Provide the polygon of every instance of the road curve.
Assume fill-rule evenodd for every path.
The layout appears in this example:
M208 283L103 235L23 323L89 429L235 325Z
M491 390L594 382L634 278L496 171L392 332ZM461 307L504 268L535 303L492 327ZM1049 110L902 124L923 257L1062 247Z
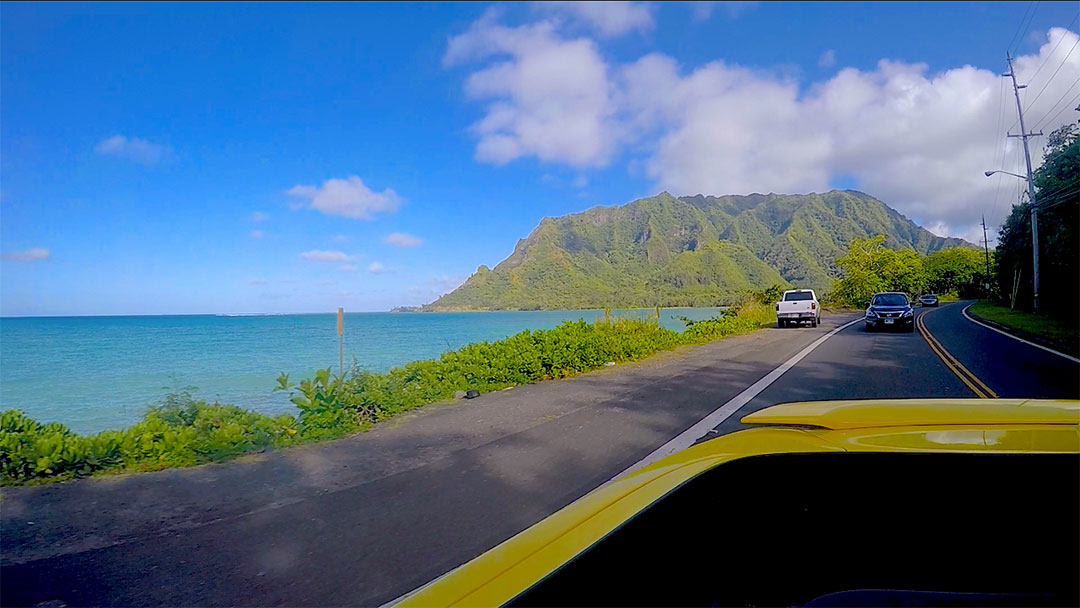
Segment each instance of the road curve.
M939 310L930 309L924 318L925 325L944 347L1002 398L1049 398L1080 399L1080 364L1067 358L1019 341L982 326L965 318L962 311L971 302L962 302L944 306Z

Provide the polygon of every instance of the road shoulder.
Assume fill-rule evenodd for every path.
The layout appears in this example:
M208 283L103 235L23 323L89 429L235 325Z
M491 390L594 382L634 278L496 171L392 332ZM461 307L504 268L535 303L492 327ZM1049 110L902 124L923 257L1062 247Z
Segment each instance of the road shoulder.
M2 491L2 565L9 565L114 546L138 539L156 538L284 508L320 496L358 488L398 474L430 466L452 464L456 457L524 435L566 435L564 427L571 419L602 418L591 422L612 427L591 434L588 428L568 429L576 441L622 433L626 440L606 446L614 452L600 459L592 487L587 475L573 476L557 494L582 495L679 432L749 384L829 329L827 324L820 329L770 329L659 354L643 361L606 368L570 379L545 382L492 393L473 400L426 407L364 433L344 439L249 456L238 461L150 473L107 476L45 486L6 488ZM506 463L506 475L519 476L529 463ZM680 382L699 376L699 387L681 391ZM675 392L685 393L682 399L667 399Z

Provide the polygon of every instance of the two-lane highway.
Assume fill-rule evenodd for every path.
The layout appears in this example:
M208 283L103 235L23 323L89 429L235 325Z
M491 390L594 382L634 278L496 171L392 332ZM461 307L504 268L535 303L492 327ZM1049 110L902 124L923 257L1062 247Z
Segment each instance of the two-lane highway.
M971 302L953 302L934 308L920 308L915 310L930 336L925 338L921 332L868 332L860 322L840 331L702 439L706 439L746 427L737 421L743 416L774 404L799 401L888 398L968 398L984 396L967 384L933 348L928 340L935 340L946 351L944 355L957 361L1000 397L1080 399L1080 365L1070 359L1024 343L981 326L965 318L962 312Z

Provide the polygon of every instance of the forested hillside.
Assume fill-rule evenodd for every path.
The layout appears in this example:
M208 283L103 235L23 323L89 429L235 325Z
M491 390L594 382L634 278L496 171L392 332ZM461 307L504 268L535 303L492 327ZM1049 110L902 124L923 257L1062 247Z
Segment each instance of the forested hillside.
M834 264L853 239L885 234L885 246L896 249L910 248L924 254L948 247L970 245L963 240L935 236L875 198L857 191L832 191L825 194L673 197L666 192L621 206L601 207L557 218L544 218L528 237L519 241L512 254L492 269L482 265L463 285L423 308L433 310L533 309L662 306L705 306L723 303L740 291L784 283L827 291L840 270Z

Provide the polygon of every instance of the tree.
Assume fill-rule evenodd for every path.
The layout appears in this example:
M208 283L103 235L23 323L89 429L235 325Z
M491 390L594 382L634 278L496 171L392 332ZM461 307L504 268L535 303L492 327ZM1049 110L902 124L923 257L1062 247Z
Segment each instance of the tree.
M845 275L835 283L830 299L845 305L859 307L866 306L874 294L883 291L899 291L914 295L924 288L926 280L922 256L913 250L896 251L884 247L885 235L870 238L853 240L846 254L835 261Z
M981 284L985 281L986 269L984 253L973 249L957 247L940 250L926 257L922 264L926 274L926 285L929 291L941 294L955 292L959 295L967 297L979 295Z
M1066 318L1076 316L1080 293L1078 231L1080 198L1080 147L1078 122L1062 126L1048 136L1043 164L1033 174L1038 209L1040 258L1040 301L1044 312ZM1033 256L1029 202L1022 202L1014 206L1011 213L999 230L998 244L995 251L999 292L1006 295L1012 292L1014 278L1020 273L1021 285L1017 301L1019 307L1030 308L1032 301Z

